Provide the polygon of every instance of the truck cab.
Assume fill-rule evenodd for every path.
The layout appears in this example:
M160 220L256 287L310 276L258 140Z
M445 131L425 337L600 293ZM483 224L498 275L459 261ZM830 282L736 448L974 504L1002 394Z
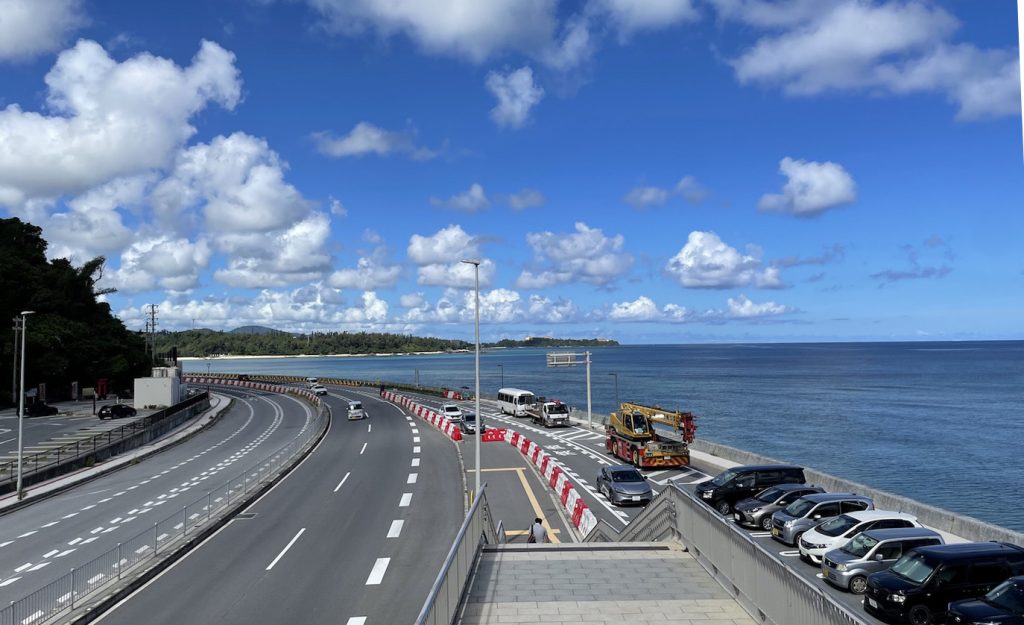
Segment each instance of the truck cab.
M530 410L530 414L532 422L547 427L559 426L566 427L570 426L569 417L569 407L561 402L557 401L545 402L535 409Z

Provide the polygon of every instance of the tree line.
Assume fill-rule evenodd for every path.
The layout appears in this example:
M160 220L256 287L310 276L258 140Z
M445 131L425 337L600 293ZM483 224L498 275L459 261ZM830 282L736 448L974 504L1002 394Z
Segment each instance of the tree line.
M314 332L310 334L296 334L280 331L274 331L255 333L218 331L206 329L197 329L175 332L158 332L155 336L156 352L166 354L176 347L178 356L189 357L203 357L221 355L250 356L269 355L310 355L439 352L469 349L473 346L466 341L387 333L361 332Z

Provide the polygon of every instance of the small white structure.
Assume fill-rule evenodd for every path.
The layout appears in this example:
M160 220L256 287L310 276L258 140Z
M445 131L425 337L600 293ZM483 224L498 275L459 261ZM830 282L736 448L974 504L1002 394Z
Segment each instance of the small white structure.
M181 370L177 367L156 367L152 369L153 377L141 378L136 378L134 382L134 405L136 409L145 408L164 408L180 402L184 391L181 380Z

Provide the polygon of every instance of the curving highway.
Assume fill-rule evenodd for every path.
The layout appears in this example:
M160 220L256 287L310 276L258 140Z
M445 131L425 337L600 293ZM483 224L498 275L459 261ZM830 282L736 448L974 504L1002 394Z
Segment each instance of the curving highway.
M101 618L103 624L170 623L192 622L213 624L304 623L380 624L413 622L450 547L464 515L463 483L459 461L449 440L422 421L364 391L331 386L327 400L335 414L329 432L312 453L281 482L185 558L176 563ZM361 399L371 416L368 420L347 421L344 406L349 399Z

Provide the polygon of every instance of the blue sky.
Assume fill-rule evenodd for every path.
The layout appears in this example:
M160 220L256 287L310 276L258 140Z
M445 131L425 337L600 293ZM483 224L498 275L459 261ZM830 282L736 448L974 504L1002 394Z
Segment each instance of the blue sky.
M1015 3L911 0L489 0L236 0L159 2L0 0L0 158L0 212L41 225L53 257L108 258L101 286L118 290L106 298L129 327L142 329L144 307L156 303L162 329L260 324L287 330L377 330L468 338L473 334L472 268L459 260L481 259L482 334L485 339L536 335L613 337L623 342L976 339L1024 339L1024 258L1018 236L1024 230L1020 76Z

